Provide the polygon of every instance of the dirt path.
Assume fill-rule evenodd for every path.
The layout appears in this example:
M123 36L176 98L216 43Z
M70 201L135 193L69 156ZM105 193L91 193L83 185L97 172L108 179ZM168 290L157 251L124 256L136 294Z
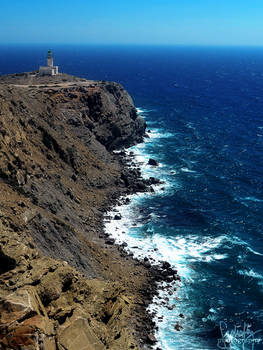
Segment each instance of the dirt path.
M91 86L96 84L95 81L89 80L90 81L82 82L84 81L70 82L57 83L43 84L12 84L12 86L22 88L32 88L30 87L39 88L51 88L49 87L56 88L63 88L77 86Z

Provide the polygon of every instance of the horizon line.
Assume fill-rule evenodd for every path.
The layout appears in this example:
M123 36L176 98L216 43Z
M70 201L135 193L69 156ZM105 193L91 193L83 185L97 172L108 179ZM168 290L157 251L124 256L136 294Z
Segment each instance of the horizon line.
M161 47L159 46L166 47L218 47L225 48L223 47L229 48L233 47L234 48L248 48L246 47L254 48L252 47L259 48L263 48L263 44L191 44L173 43L175 44L169 43L95 43L77 42L79 43L73 42L40 42L42 43L36 42L0 42L0 45L34 45L41 46L39 45L47 46L58 45L71 46L75 45L84 46L121 46L125 47L130 46L136 46L157 47Z

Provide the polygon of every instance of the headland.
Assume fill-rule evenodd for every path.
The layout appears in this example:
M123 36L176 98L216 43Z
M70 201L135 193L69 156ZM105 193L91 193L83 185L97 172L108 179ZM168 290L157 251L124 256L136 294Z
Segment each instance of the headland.
M103 228L104 213L119 202L121 196L141 191L152 191L151 185L156 179L143 180L138 167L129 168L125 148L144 140L146 124L138 114L128 93L117 83L101 81L92 81L63 74L52 76L39 76L34 72L0 77L0 193L1 197L0 216L0 349L40 349L49 350L104 349L148 349L154 344L153 323L146 310L156 290L156 280L176 278L176 273L164 264L162 271L134 259L105 234Z

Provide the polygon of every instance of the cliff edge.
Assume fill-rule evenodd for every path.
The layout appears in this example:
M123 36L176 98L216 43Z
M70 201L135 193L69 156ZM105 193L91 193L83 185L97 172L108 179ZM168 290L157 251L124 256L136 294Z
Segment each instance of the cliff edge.
M111 151L143 141L145 122L137 113L129 94L117 83L91 81L62 74L53 78L38 77L32 73L4 76L0 78L0 296L0 349L16 349L72 350L85 349L138 349L152 339L146 334L150 329L148 315L144 312L147 305L147 295L153 287L151 272L106 240L103 231L103 213L123 194L146 189L146 185L140 177L139 169L127 171L124 160Z

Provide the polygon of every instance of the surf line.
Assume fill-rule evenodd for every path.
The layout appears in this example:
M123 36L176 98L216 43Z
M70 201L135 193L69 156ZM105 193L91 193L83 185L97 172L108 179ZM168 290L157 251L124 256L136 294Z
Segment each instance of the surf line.
M105 232L113 241L113 242L121 247L125 253L131 256L145 266L153 274L156 285L156 292L146 310L150 315L155 325L153 332L149 337L149 342L156 348L162 344L161 334L158 330L159 326L164 320L164 309L170 310L174 310L176 306L174 302L176 290L180 287L181 281L176 269L167 261L158 250L151 233L146 236L140 233L140 228L145 224L138 222L138 215L136 212L137 205L148 196L163 194L165 190L163 181L159 182L151 185L154 191L144 192L136 192L123 197L119 201L119 203L106 213L104 218ZM130 168L134 169L139 162L140 168L146 170L147 166L148 155L143 154L142 149L135 146L119 152L125 153L126 161ZM179 331L183 329L179 319L174 325L174 330ZM146 140L151 143L151 133ZM147 170L142 176L147 179ZM151 220L151 218L144 218L142 213L141 220L146 219ZM151 167L150 174L156 172ZM156 137L152 137L152 141L156 141ZM182 319L184 316L181 314L178 316ZM133 151L136 147L136 152Z

